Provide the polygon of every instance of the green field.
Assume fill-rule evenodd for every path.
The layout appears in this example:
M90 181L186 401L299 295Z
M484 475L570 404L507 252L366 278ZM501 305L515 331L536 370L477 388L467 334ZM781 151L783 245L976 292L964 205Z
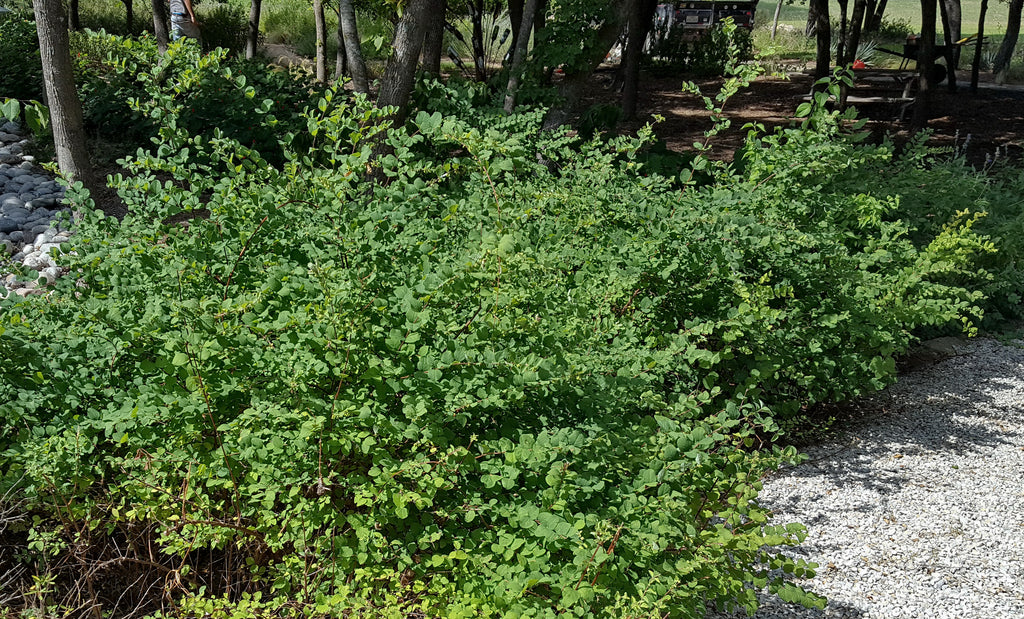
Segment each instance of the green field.
M916 0L889 0L885 14L888 21L909 23L916 32L920 29L920 3ZM1004 3L990 2L986 18L985 32L989 34L1002 34L1006 31L1007 15L1007 7ZM807 10L806 2L791 3L784 1L779 23L802 27L806 20ZM962 0L962 32L969 34L976 33L981 4L980 0ZM762 0L758 5L757 18L758 24L770 25L777 5L777 0ZM839 4L833 0L829 12L834 20L839 18ZM852 13L853 2L849 2L849 9ZM937 27L941 32L941 20Z

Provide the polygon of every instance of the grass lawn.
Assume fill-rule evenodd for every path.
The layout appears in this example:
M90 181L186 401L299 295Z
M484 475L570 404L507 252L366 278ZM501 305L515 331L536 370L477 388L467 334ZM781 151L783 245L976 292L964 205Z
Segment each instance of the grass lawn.
M884 17L888 21L909 23L914 31L920 31L920 2L916 0L889 0ZM996 35L1005 33L1007 20L1007 5L1001 2L990 0L985 27L986 34ZM981 0L961 0L962 12L962 32L969 35L977 32ZM806 20L807 10L806 2L794 4L784 2L780 16L780 23L803 27ZM757 22L770 25L779 0L761 0L758 5L757 14ZM832 0L830 7L830 16L837 21L839 14L839 3ZM853 0L849 2L849 12L853 11ZM936 27L941 31L941 19Z

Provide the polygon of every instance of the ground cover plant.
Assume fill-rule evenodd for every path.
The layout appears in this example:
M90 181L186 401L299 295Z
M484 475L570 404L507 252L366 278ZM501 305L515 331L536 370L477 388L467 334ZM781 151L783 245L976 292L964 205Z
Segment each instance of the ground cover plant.
M505 116L482 85L423 82L409 124L390 127L389 114L335 86L317 93L301 114L280 103L306 86L268 79L256 88L238 67L178 43L164 60L114 40L112 75L139 73L130 112L160 128L114 181L130 212L120 221L90 211L84 194L66 276L45 296L0 301L1 496L18 497L17 516L5 519L3 565L24 565L24 603L44 613L75 613L95 603L113 614L192 616L700 617L706 604L755 608L759 589L812 606L822 602L791 584L815 568L785 553L806 534L798 523L774 523L755 498L763 475L800 457L776 439L809 405L857 396L894 380L894 360L921 326L972 328L994 245L980 233L978 214L929 210L937 224L925 227L912 203L851 181L858 174L892 174L894 188L908 186L933 164L918 146L893 165L892 147L859 143L849 117L825 109L828 92L802 110L803 126L752 138L733 167L692 159L680 170L648 165L649 137L584 139L565 130L542 132L543 109ZM275 125L273 145L224 130L197 132L192 108L218 86L252 102L255 122ZM1010 224L1013 176L979 182ZM975 172L949 165L949 174L968 179Z

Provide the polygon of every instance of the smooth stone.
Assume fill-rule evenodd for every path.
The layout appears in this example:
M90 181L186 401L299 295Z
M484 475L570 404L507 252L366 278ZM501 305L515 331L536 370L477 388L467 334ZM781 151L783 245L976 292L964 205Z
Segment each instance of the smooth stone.
M51 250L55 249L60 250L60 243L54 243L44 243L37 246L38 247L37 251L47 255L51 255Z
M0 207L3 207L5 209L16 208L20 208L24 207L24 200L22 200L20 196L16 196L7 198L0 202Z
M11 258L12 261L16 262L20 262L24 259L25 255L24 251L20 251L15 253L14 253Z
M47 282L51 284L58 278L62 275L60 267L57 266L45 267L39 274L46 278Z
M13 243L20 244L24 243L24 232L21 230L16 230L9 233L8 237Z
M27 203L31 201L35 198L35 194L33 193L26 192L19 195L19 198L24 202L22 203Z
M30 174L28 170L20 166L19 167L11 168L7 172L7 176L12 179L18 178L27 174Z
M10 121L0 126L0 130L8 133L17 134L21 131L20 125Z
M23 148L21 144L13 144L6 148L10 153L16 155L20 155L24 152Z
M46 267L55 266L51 256L50 255L38 252L34 252L24 257L22 263L26 268L37 271L40 271Z
M0 131L0 140L4 143L15 143L21 140L20 136L4 131Z
M20 156L8 153L0 153L0 163L4 163L15 164L23 161L23 158Z
M0 196L0 203L10 198L18 198L18 194L9 192L8 192L1 195Z
M48 228L43 232L37 235L33 243L34 245L39 246L51 242L57 234L56 230L52 228Z
M3 209L3 210L7 218L16 221L21 222L23 225L32 219L29 210L23 207L14 206L10 206Z
M50 228L49 224L41 224L32 227L28 232L30 236L35 237L43 233Z
M18 165L18 169L21 169L27 171L33 170L35 167L31 162L23 161L22 163Z
M11 233L20 229L21 227L21 223L17 221L9 219L5 217L6 218L0 218L0 233Z
M30 162L35 162L36 160L34 156L30 155L22 155L22 157L23 161Z

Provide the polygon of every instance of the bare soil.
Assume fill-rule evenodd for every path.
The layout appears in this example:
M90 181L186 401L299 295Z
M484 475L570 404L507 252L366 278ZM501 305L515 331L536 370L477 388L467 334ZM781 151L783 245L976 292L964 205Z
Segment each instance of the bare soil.
M945 82L933 90L928 125L933 134L929 141L931 145L961 149L972 164L981 165L994 155L1020 162L1024 156L1024 86L998 86L990 82L982 82L976 95L970 92L970 75L959 75L958 92L949 93ZM747 123L760 123L769 128L791 124L797 106L811 90L814 78L807 72L795 72L784 78L762 77L727 103L725 110L732 126L713 140L712 156L728 160L740 146L747 132L742 127ZM658 77L643 75L640 86L638 120L619 124L619 131L633 133L656 115L664 116L664 121L655 125L655 133L671 149L677 151L692 150L694 141L703 141L703 132L712 126L702 101L680 89L687 76ZM903 144L917 132L911 125L914 103L901 100L905 82L911 73L891 70L871 70L860 74L850 96L869 101L855 103L859 117L869 119L866 128L877 141L888 135L898 144ZM600 74L584 97L582 110L595 103L617 103L619 95L614 87L613 72ZM697 81L705 95L713 96L722 82L719 78Z

